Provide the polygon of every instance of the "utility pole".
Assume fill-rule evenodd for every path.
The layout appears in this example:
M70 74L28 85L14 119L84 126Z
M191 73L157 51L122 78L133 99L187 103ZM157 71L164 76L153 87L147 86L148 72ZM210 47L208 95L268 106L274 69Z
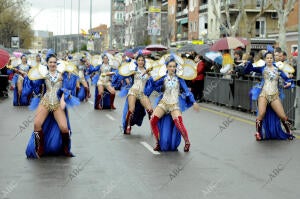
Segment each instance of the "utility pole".
M72 33L72 4L73 0L71 0L71 13L70 26L70 36Z
M80 50L80 0L78 0L78 35L77 48L77 52L81 51Z
M92 0L90 0L90 29L92 35Z
M300 129L300 87L298 86L296 86L296 90L295 105L295 127L296 129ZM298 46L297 65L297 69L296 80L298 80L299 82L300 76L300 51L299 53L300 47L300 32L299 34L300 28L300 3L298 0Z
M156 32L152 35L151 40L151 44L156 44L157 42ZM157 5L157 0L153 0L153 7L155 8ZM148 12L148 16L150 13L151 12Z
M110 0L110 5L111 9L110 16L110 22L109 35L110 38L109 39L110 44L109 42L109 48L112 49L112 29L113 25L112 18L113 12L112 14L113 8L112 9L113 4L113 0Z
M64 26L64 35L66 35L66 27L65 29L66 25L66 21L65 23L66 17L66 11L65 13L66 7L66 0L64 0L64 24L63 22Z

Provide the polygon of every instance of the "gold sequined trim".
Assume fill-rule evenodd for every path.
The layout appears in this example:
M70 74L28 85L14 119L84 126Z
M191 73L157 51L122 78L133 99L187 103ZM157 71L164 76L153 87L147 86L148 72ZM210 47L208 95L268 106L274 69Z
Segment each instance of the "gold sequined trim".
M138 100L139 98L139 100L145 98L143 97L147 97L144 93L137 90L138 89L133 89L131 88L128 93L128 96L131 95L135 96Z
M41 104L45 106L43 107L47 107L46 108L49 112L53 112L57 110L59 108L60 104L59 102L54 104L50 104L48 100L44 97L41 99Z
M259 97L263 97L267 100L267 104L268 102L269 104L274 101L278 99L279 99L279 93L278 93L271 95L266 95L263 91L259 96Z
M168 104L163 100L161 100L158 105L158 107L162 108L166 113L169 113L175 110L180 110L180 108L177 103L173 104Z

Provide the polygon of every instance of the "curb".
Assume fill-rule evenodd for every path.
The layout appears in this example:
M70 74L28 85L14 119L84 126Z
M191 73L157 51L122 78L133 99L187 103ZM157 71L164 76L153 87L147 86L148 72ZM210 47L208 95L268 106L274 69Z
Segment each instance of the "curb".
M256 115L255 117L255 115L248 112L245 112L233 109L230 109L230 107L223 106L219 106L211 103L201 102L203 103L198 103L201 109L201 106L206 108L211 109L215 111L222 112L236 117L240 117L246 120L252 121L255 122ZM292 130L294 135L296 135L297 138L300 139L300 129L294 129L296 130Z

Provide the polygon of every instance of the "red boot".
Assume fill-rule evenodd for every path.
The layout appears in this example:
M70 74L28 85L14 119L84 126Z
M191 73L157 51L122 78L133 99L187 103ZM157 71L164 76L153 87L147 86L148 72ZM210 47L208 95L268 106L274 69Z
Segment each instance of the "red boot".
M126 117L125 125L124 134L130 135L131 131L131 121L133 113L132 112L128 110Z
M115 94L110 94L110 105L111 109L116 109L116 107L114 105Z
M34 133L35 149L36 155L39 159L44 153L44 134L42 130L38 131L35 131Z
M258 141L262 140L262 136L261 138L262 132L262 120L260 120L256 119L256 131L255 136L257 141Z
M189 140L187 131L183 123L182 116L178 116L178 118L175 118L174 121L175 125L180 132L185 142L184 151L184 152L188 152L190 147L190 142Z
M157 125L160 118L155 115L152 118L151 116L150 123L151 128L156 140L156 146L152 149L155 151L160 151L161 149L160 150L159 137L160 135L158 125Z
M99 94L98 93L96 100L95 109L100 110L102 110L102 106L100 105L102 96Z

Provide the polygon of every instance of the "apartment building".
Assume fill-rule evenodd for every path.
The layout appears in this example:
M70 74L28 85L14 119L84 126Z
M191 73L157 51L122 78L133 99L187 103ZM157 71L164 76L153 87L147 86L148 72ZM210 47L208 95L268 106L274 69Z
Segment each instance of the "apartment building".
M156 43L160 43L164 45L168 45L169 35L169 29L167 17L168 7L168 0L155 0L157 1L149 0L125 0L125 12L126 10L125 19L125 25L126 23L125 32L125 38L124 45L126 48L131 47L140 46L144 46L150 44L152 39L153 31L152 33L151 22L155 21L156 33L155 35L156 39ZM155 20L153 18L155 15Z
M111 0L111 22L110 33L111 39L110 37L112 48L117 49L122 49L124 48L125 32L125 0Z

